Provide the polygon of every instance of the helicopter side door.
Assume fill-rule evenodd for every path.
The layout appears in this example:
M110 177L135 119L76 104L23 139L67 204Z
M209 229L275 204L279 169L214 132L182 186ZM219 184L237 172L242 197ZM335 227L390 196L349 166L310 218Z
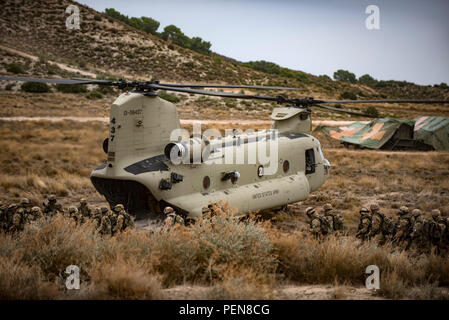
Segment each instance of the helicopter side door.
M311 148L305 150L305 173L306 175L315 173L315 169L316 165L315 160L315 153L313 148Z

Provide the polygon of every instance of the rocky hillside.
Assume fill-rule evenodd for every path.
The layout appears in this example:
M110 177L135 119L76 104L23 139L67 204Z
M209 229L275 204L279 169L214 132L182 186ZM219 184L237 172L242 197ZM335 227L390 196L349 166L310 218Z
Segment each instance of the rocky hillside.
M280 74L257 71L249 65L216 54L204 55L176 45L134 28L83 5L69 0L3 0L0 15L0 26L2 30L0 41L2 57L0 61L0 72L38 76L80 76L76 69L83 71L80 75L92 74L102 78L111 78L122 77L138 79L159 79L164 81L280 85L291 86L301 88L300 95L324 98L339 98L350 92L353 97L364 98L407 97L449 99L449 89L442 87L422 86L401 82L384 82L380 85L352 84L333 80L326 76L316 76L302 72L285 69ZM67 30L65 23L69 14L64 12L69 4L75 4L80 8L81 26L80 30ZM4 49L15 49L39 58L34 60ZM62 67L55 62L63 64L69 68Z

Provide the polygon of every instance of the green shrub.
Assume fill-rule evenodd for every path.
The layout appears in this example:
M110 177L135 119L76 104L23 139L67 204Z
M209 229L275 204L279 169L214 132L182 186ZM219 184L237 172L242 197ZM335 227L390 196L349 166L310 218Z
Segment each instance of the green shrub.
M335 72L334 72L333 76L336 81L347 82L352 83L356 83L357 81L357 79L354 73L348 72L350 71L340 69Z
M37 93L43 93L50 92L50 88L46 83L36 82L26 82L21 85L21 90L26 92Z
M380 113L379 112L376 108L377 107L371 106L370 107L369 106L365 112L365 114L369 115L373 117L379 117Z
M23 70L23 66L19 63L12 63L8 65L7 64L6 71L8 72L16 74L22 74L26 72Z
M100 92L96 90L89 92L86 96L86 98L92 100L96 99L100 99L103 98L103 94Z
M357 95L354 92L350 91L344 91L340 96L341 99L350 100L355 100L357 99Z
M76 85L64 84L56 84L55 88L56 88L57 91L65 93L86 93L87 91L87 89L85 85L79 85L81 84Z
M180 100L180 98L175 95L167 93L168 92L163 91L159 91L158 94L159 97L170 102L175 103L179 102Z

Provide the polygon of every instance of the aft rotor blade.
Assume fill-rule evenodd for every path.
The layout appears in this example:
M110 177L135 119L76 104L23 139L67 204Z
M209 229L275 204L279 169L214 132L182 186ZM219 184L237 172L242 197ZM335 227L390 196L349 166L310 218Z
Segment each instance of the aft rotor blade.
M341 112L354 115L366 117L373 118L377 118L366 114L352 111L351 110L343 109L338 108L324 105L318 104L314 104L311 106L313 106L321 108L338 112Z
M67 84L90 84L111 85L112 83L113 82L106 80L88 80L66 79L60 79L40 78L18 77L17 77L0 76L0 80L15 81L37 82L46 83Z
M284 87L276 86L263 86L241 85L224 85L202 84L175 84L157 83L160 85L173 87L177 87L184 88L182 87L191 88L235 88L252 89L273 90L299 90L299 88Z
M388 99L384 100L313 100L317 103L339 103L341 104L346 103L344 104L353 103L431 103L437 103L435 104L442 103L449 103L449 100L426 100L406 99Z
M235 93L204 90L181 88L166 86L158 84L148 84L148 88L160 90L174 91L179 92L199 94L206 95L222 97L234 98L245 99L255 99L271 101L275 101L276 102L280 100L277 97L261 96L241 94Z

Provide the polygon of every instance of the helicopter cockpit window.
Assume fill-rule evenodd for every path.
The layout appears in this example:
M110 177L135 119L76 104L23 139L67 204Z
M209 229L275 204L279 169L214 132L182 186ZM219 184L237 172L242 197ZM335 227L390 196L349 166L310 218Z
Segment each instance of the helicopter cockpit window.
M306 169L305 174L311 174L315 172L315 156L313 148L311 149L307 149L305 152L305 159Z

